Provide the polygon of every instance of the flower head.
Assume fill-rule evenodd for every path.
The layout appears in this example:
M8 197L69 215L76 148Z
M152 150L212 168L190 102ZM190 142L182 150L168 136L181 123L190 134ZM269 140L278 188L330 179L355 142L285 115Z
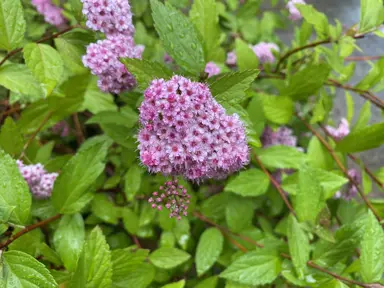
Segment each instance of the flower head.
M235 52L233 51L227 54L226 64L231 66L235 66L237 62L237 56Z
M287 4L287 6L286 6L289 11L290 16L289 17L291 20L296 21L301 19L302 17L302 16L299 10L297 9L296 4L305 4L307 3L303 0L290 0Z
M276 44L272 43L270 43L262 42L258 44L250 47L252 48L252 49L258 58L261 63L273 63L275 60L275 58L272 52L272 50L279 51L279 47Z
M213 62L209 62L206 64L205 71L207 74L208 72L208 76L209 78L213 76L217 75L221 73L221 68Z
M43 15L46 22L53 25L58 26L59 26L65 23L66 21L62 14L62 9L52 4L51 0L32 0L31 2L38 12Z
M326 127L327 132L337 141L339 141L346 137L350 132L349 125L348 121L344 118L342 118L338 128L336 128L329 126Z
M162 79L154 80L144 94L144 100L140 108L140 121L142 126L138 136L141 162L152 172L167 175L182 175L189 180L200 181L209 178L224 178L228 175L240 169L249 162L249 149L247 143L244 125L236 114L229 116L221 105L216 102L207 86L201 83L193 82L186 78L179 76L174 76L169 82Z
M264 148L272 146L279 145L295 147L297 146L297 137L293 135L293 131L289 128L284 126L280 127L275 131L274 131L268 126L267 126L264 131L261 137L261 141L263 145Z

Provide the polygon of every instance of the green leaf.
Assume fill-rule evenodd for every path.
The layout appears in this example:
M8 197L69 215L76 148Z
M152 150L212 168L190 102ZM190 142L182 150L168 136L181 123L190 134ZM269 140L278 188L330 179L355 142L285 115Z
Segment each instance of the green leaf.
M225 270L220 274L220 277L237 282L241 284L245 284L254 286L258 285L262 285L272 283L277 277L281 271L281 261L278 256L276 252L266 249L257 251L249 252L242 256L236 260Z
M15 160L4 152L0 150L0 200L2 205L0 207L0 215L10 217L7 219L0 219L1 222L8 222L19 225L23 225L27 224L30 215L31 203L32 201L28 186L24 179L21 175Z
M304 276L304 271L307 261L311 258L309 257L310 249L309 240L307 234L303 230L293 215L289 215L287 234L290 254L297 273L301 280Z
M299 5L295 5L298 9L305 20L309 23L313 25L319 38L324 39L328 38L329 32L329 25L328 20L325 14L319 12L311 5L305 5L297 4Z
M362 107L360 111L360 114L358 119L356 123L353 128L352 132L361 129L366 128L371 118L371 103L368 101L366 101Z
M24 143L24 140L22 136L15 123L11 117L7 117L2 127L1 126L0 139L0 147L7 153L13 156L18 156L22 152Z
M351 133L346 137L337 143L336 150L341 152L348 153L360 152L378 147L384 143L384 123L378 123L358 130Z
M138 115L135 113L126 114L115 111L102 111L90 118L86 123L87 124L97 124L102 125L109 124L113 124L126 127L131 128L137 123L138 119Z
M122 211L123 222L125 229L131 234L136 235L139 229L139 219L137 215L131 210L127 208L124 208L123 213Z
M25 102L33 102L40 99L44 97L44 93L40 85L31 73L29 69L25 65L21 64L15 64L5 64L0 67L0 85L1 85L15 93L22 95L21 99Z
M117 107L114 101L113 96L109 93L105 93L100 90L97 85L97 77L93 75L90 79L89 84L86 91L84 96L83 109L88 110L94 114L104 111L117 111Z
M190 11L190 19L194 24L196 28L200 33L203 39L204 53L206 62L213 61L224 62L224 52L222 48L220 48L220 36L221 32L220 30L218 14L216 2L215 0L197 0L193 2L192 7Z
M331 70L327 64L312 64L296 73L291 77L288 86L280 94L288 96L295 100L305 100L309 97L317 93L317 92L323 85L325 81L326 81Z
M185 285L185 281L184 279L177 282L173 283L172 283L162 286L162 288L183 288Z
M8 50L9 51L14 49L20 47L24 39L24 35L26 31L26 22L24 18L24 14L22 6L20 0L0 0L0 49Z
M256 133L256 135L261 135L264 130L266 119L265 115L264 114L264 106L261 98L259 94L255 94L252 98L248 105L247 110L250 120Z
M105 222L110 224L117 225L120 217L120 212L113 202L109 200L107 195L105 194L99 194L94 197L94 198L92 202L91 210L97 217L101 219Z
M348 92L346 92L345 95L346 99L347 115L347 119L350 124L352 120L354 115L354 101L350 93Z
M212 276L198 283L195 287L196 288L215 288L217 287L218 277L216 276Z
M201 235L197 246L195 262L196 262L196 267L197 273L199 277L209 270L215 263L218 259L223 249L224 239L222 233L216 228L209 228Z
M93 197L91 187L99 176L104 171L105 163L104 164L108 149L111 144L109 140L102 136L99 137L96 137L83 144L82 148L77 153L64 167L63 170L55 182L52 194L52 201L55 208L62 214L72 214L81 210Z
M300 221L309 221L313 223L316 221L317 216L323 208L325 206L324 193L319 181L315 170L303 164L299 171L299 184L297 193L296 198L295 206L295 210Z
M192 24L187 17L167 3L165 5L157 0L151 0L152 15L155 23L155 27L162 41L166 51L175 61L179 65L185 70L195 75L197 75L204 70L205 66L203 46L200 41L200 37Z
M124 180L125 180L124 191L127 197L127 199L132 199L136 195L140 188L142 179L143 173L144 172L142 168L136 164L131 166L125 175Z
M85 230L83 218L80 214L74 214L72 215L64 215L60 221L57 229L54 234L53 241L55 248L63 262L66 269L70 271L75 271L77 264L81 251L85 237Z
M361 0L361 7L360 24L359 31L360 33L364 33L370 31L371 29L381 25L384 19L383 6L383 4L381 0Z
M287 124L291 119L293 115L294 107L294 103L290 97L286 96L273 96L269 95L261 94L261 98L263 102L264 114L267 119L272 122L278 124Z
M77 21L80 22L82 21L84 17L82 13L83 5L81 1L82 0L70 0L68 1L71 7L71 11Z
M257 69L259 64L259 61L254 52L249 46L249 45L239 38L237 38L235 42L235 48L237 59L237 64L239 68L240 71L244 70L253 69Z
M54 279L45 266L33 257L25 253L18 251L8 251L3 254L3 262L2 269L4 287L27 287L52 288L56 288L57 285Z
M238 104L242 103L246 98L245 91L249 89L251 85L256 78L259 73L259 70L245 70L247 71L227 73L225 74L210 85L210 89L212 94L219 103L223 103Z
M151 83L154 79L163 79L167 80L171 78L173 73L168 68L161 64L157 62L152 62L145 59L124 58L120 61L125 65L129 72L133 74L138 84L138 89L144 90L148 88Z
M156 267L164 269L171 269L176 267L184 263L189 260L191 256L187 253L181 250L174 248L163 247L154 251L149 257L150 260Z
M248 199L243 197L231 194L228 200L229 200L226 209L226 220L228 228L232 231L236 233L240 232L249 228L252 227L252 222L254 214L254 203Z
M255 168L251 168L251 169L241 172L236 176L226 185L225 190L226 191L232 192L241 196L250 197L254 197L262 195L266 193L269 186L269 178L260 170Z
M377 85L382 79L384 75L384 59L382 58L373 65L372 68L366 75L355 87L355 88L363 90L368 90Z
M381 279L384 272L384 263L382 260L384 257L384 232L380 224L377 220L373 213L369 209L367 220L366 218L365 232L362 240L361 247L361 274L362 278L365 283L372 283L377 282Z
M26 64L31 71L34 77L40 81L45 92L46 96L50 95L54 89L61 79L64 71L64 65L60 55L55 49L48 45L44 44L39 44L31 43L24 46L23 52Z
M38 249L40 252L40 253L44 258L46 260L57 266L61 266L63 265L61 260L58 254L50 247L45 243L41 243L38 247Z
M36 229L34 230L29 232L23 235L14 241L9 245L9 250L17 250L28 254L34 257L36 257L41 254L40 253L39 248L43 242L43 235L40 229ZM19 233L22 229L20 228L16 228L18 229L15 229L14 233Z
M269 168L292 168L297 169L301 167L302 163L306 161L306 155L295 147L287 146L278 145L274 146L271 146L264 149L259 149L257 152L259 158L262 163Z
M334 161L332 157L321 142L319 140L316 136L313 136L310 141L308 145L308 151L307 153L308 161L311 167L324 169L325 170L330 170L332 169L334 165Z
M99 227L95 227L90 234L87 240L84 244L78 263L77 268L71 280L70 288L83 288L110 287L112 283L112 268L111 253L109 247L101 230Z

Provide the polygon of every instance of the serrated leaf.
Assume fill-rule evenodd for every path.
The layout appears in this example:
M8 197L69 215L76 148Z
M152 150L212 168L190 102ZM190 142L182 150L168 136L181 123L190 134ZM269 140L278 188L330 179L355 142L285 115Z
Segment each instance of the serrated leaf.
M302 164L302 163L306 161L306 155L295 147L287 146L277 145L275 146L271 146L264 149L260 149L256 152L261 162L266 166L270 168L291 168L298 169Z
M238 104L243 102L246 98L245 91L249 89L251 85L256 78L259 73L259 70L245 70L247 71L227 73L225 74L210 85L210 89L212 94L219 103L223 103Z
M325 14L319 12L311 5L307 5L295 4L296 8L300 11L300 13L307 22L313 25L319 38L324 39L328 37L329 33L329 25L328 20Z
M190 22L188 18L179 11L172 7L169 3L163 4L157 0L151 0L152 14L156 29L168 54L185 70L195 75L199 75L204 69L205 64L203 47L200 41L200 37L195 29L194 25Z
M294 108L294 104L291 98L287 96L273 96L269 95L261 94L261 98L263 102L264 116L270 121L277 124L287 124L291 119L293 115Z
M112 268L111 253L109 247L101 230L99 227L95 227L84 244L78 263L77 268L71 280L70 287L73 288L97 288L110 287L112 283Z
M337 143L336 150L341 152L348 153L360 152L378 147L384 143L384 123L378 123L358 130L351 133L339 142Z
M103 136L99 136L85 142L82 147L77 153L64 167L58 178L56 179L52 194L52 201L55 208L62 214L72 214L81 210L93 197L91 187L99 176L104 171L105 163L104 163L108 149L112 142Z
M220 36L221 32L220 30L218 14L216 2L215 0L198 0L194 1L190 11L190 19L194 24L196 28L200 33L203 39L204 53L206 62L212 61L216 61L220 62L224 61L224 52L222 48L220 48Z
M209 228L201 235L197 246L195 262L196 262L196 268L198 276L202 275L210 269L215 263L219 257L221 253L223 248L224 240L222 233L216 228Z
M19 156L22 150L23 150L24 140L20 132L17 127L17 126L11 117L7 117L4 123L1 128L0 137L0 147L7 153L14 156Z
M0 219L1 222L10 222L19 225L26 225L29 219L32 200L28 185L20 174L16 161L9 156L4 151L0 150L0 206L3 210L0 214L7 217L9 219ZM9 216L10 209L12 212Z
M247 253L236 260L225 270L220 274L220 277L237 282L241 284L252 285L254 286L268 284L273 282L281 271L281 261L278 256L276 252L271 250L263 249L264 250L249 252Z
M14 49L20 47L24 39L24 35L26 31L26 22L24 16L23 8L21 4L20 0L1 0L0 3L0 49L8 50L9 51Z
M290 97L294 100L305 100L309 97L316 93L323 85L325 81L326 81L331 70L327 64L312 64L296 73L291 77L288 86L280 93Z
M18 251L8 251L3 254L3 279L5 286L3 287L23 287L56 288L57 284L54 279L45 266L33 257L25 253Z
M46 96L50 95L54 89L61 79L62 75L64 71L64 64L59 53L55 49L48 45L42 44L30 43L25 46L23 50L24 58L27 66L30 70L36 79L38 79L42 85Z
M187 253L181 250L174 248L163 247L163 248L158 249L151 253L149 257L150 260L156 267L164 269L171 269L176 267L184 263L189 260L191 256Z
M251 168L251 169L241 172L236 176L226 185L225 190L245 197L254 197L259 196L266 193L269 186L269 178L260 170L255 168Z
M53 241L56 250L60 256L67 270L71 271L75 271L77 266L77 262L79 258L85 237L85 230L83 218L80 214L74 214L72 215L64 215L60 221L59 225L57 229L54 234Z
M259 64L259 61L254 52L249 46L249 45L239 38L237 38L235 42L235 47L237 59L237 64L238 66L240 71L244 70L253 69L257 69Z
M315 170L311 168L306 165L302 165L302 166L299 170L299 183L298 190L296 196L295 206L295 210L300 221L309 221L314 223L318 215L325 205L324 193L316 174Z
M307 234L303 230L293 215L289 215L287 234L290 254L297 273L301 280L304 276L304 270L306 266L307 262L310 258L309 256L310 250L309 240Z
M161 64L157 62L152 62L145 59L124 58L120 60L126 67L128 71L134 75L136 80L138 84L138 89L144 90L148 88L151 83L154 79L163 79L167 80L171 78L173 73L168 68Z
M362 278L365 283L372 283L377 282L381 279L384 272L384 263L382 260L384 257L384 232L380 224L377 220L373 213L369 209L367 220L366 218L365 231L361 245L361 274Z
M359 32L362 33L366 32L382 24L382 23L384 19L384 10L382 1L378 0L361 0L361 8L360 23Z
M21 64L16 64L13 63L9 64L5 64L0 67L0 85L1 85L15 93L22 95L21 99L24 102L33 102L38 100L44 97L44 92L39 84L30 71L25 65Z
M229 229L234 232L237 233L252 227L252 222L254 214L254 203L248 199L240 196L234 195L230 195L228 201L226 209L226 222Z

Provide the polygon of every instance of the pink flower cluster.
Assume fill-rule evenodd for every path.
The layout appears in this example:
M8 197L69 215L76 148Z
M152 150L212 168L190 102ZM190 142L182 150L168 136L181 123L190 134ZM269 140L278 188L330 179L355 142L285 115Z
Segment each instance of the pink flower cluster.
M62 9L52 4L51 0L32 0L31 2L32 4L40 14L44 16L45 21L50 24L57 26L59 26L65 23L66 21L62 14Z
M272 43L271 43L262 42L258 44L251 47L254 52L261 63L273 63L275 60L275 58L272 52L274 50L278 52L279 51L279 47L276 44Z
M140 120L142 127L138 135L140 158L143 164L153 173L162 173L166 175L182 175L186 178L195 181L201 181L208 178L222 178L240 169L249 162L249 152L244 125L236 114L232 116L226 115L225 109L215 101L209 89L205 84L194 82L181 76L175 76L167 82L163 79L154 80L144 94L144 100L140 108Z
M221 68L213 62L209 62L206 64L205 71L208 75L209 78L213 76L217 75L221 73Z
M307 3L303 0L290 0L287 4L287 6L286 6L289 11L290 16L289 17L291 20L296 21L301 19L302 17L302 16L299 10L297 9L296 4L305 4Z
M339 141L346 137L348 134L349 136L350 130L348 120L344 118L342 118L338 128L336 128L329 126L326 127L327 132L337 141Z
M232 51L227 54L226 64L231 66L235 66L237 62L237 56L235 52L233 51Z
M100 40L95 43L90 44L87 48L87 54L83 58L83 62L84 66L90 68L92 73L99 77L98 84L99 87L102 91L115 93L117 94L123 91L132 89L136 86L136 81L133 75L129 73L125 66L119 61L119 58L140 58L143 51L143 46L135 46L134 42L132 37L120 34L108 36L106 40Z
M83 14L87 16L87 20L86 25L90 28L96 31L100 31L106 34L118 34L133 35L135 30L135 29L132 23L132 17L131 8L129 4L128 0L80 0L83 4Z
M293 135L293 131L289 128L284 126L280 127L275 131L274 131L268 126L267 126L264 131L262 136L261 137L261 141L263 145L264 148L272 146L279 145L295 147L297 146L297 137Z
M51 196L52 191L54 183L58 175L57 173L47 173L42 164L30 165L24 165L22 161L17 160L17 164L20 172L23 177L27 183L31 192L34 197L41 199L47 198Z
M354 182L359 185L362 183L362 179L361 175L359 171L355 169L350 169L348 170L348 174L353 180L353 182L351 180L347 185L345 193L343 193L340 191L336 192L335 197L336 198L342 198L348 201L349 201L356 197L358 193L358 191L357 187L352 183Z
M60 137L67 137L69 135L70 131L70 127L67 122L63 120L59 122L52 127L52 132L57 135L60 135Z
M190 201L191 196L187 192L187 191L183 186L178 184L178 180L172 180L174 181L169 181L165 183L164 188L162 185L159 189L161 194L158 192L153 192L152 196L148 201L153 209L156 209L160 211L163 209L163 204L170 212L170 218L176 217L180 221L182 216L188 216L187 212Z

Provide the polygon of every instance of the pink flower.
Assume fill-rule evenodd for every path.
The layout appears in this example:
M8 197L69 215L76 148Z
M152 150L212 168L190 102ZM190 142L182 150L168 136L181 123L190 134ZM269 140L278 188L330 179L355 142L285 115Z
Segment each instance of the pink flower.
M218 66L213 62L209 62L206 64L205 71L207 74L208 72L208 76L209 78L213 76L217 75L221 73L221 68Z
M186 78L179 76L174 76L169 82L162 79L154 80L144 94L144 100L140 108L140 121L142 126L138 136L141 162L153 173L162 173L166 175L182 175L189 180L200 181L210 178L224 178L228 175L240 169L249 162L249 149L247 143L244 125L236 114L230 116L225 114L225 109L217 103L206 85L201 83L193 82Z
M344 118L342 118L338 128L336 128L329 126L326 127L327 132L337 141L339 141L346 137L350 132L349 125L348 121Z
M233 51L227 54L226 64L231 66L235 66L237 62L237 56L235 52Z
M43 15L46 22L53 25L58 26L59 26L65 23L66 21L62 14L62 9L52 4L51 0L32 0L31 2L38 12Z
M349 169L348 171L348 175L354 180L348 182L345 192L338 191L335 195L335 198L342 198L348 201L349 201L356 197L358 193L358 189L353 183L353 182L359 185L362 183L362 179L361 174L358 170L354 169Z
M263 145L264 148L272 146L279 145L295 147L297 146L297 137L293 135L293 131L289 128L284 126L280 127L275 131L274 131L268 126L267 126L264 131L261 137L261 141Z
M59 122L52 127L52 132L55 134L60 135L60 137L66 137L68 136L70 131L70 127L67 122L65 122L64 120Z
M296 21L301 19L302 17L302 16L299 10L297 9L296 4L306 4L304 0L290 0L287 4L287 6L286 6L289 11L290 16L289 17L291 20Z
M272 43L270 43L262 42L254 46L251 46L252 49L258 58L261 63L273 63L275 60L275 58L272 52L272 50L279 51L279 47L276 44Z

